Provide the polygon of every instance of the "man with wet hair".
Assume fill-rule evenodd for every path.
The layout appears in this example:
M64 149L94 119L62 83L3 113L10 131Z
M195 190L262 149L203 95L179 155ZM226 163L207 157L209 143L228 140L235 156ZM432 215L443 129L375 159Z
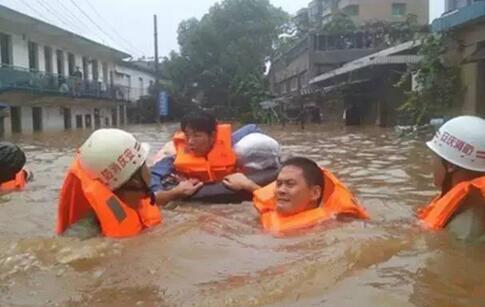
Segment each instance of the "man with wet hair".
M353 195L332 173L325 169L321 169L314 161L303 157L295 157L284 162L278 174L275 182L265 187L261 187L245 176L240 173L227 176L223 182L227 187L236 191L245 190L253 193L253 202L261 217L261 222L264 230L276 234L280 234L311 227L330 219L341 216L367 219L368 215Z
M199 156L206 156L212 148L217 127L217 123L215 118L211 115L207 113L203 112L197 113L192 113L183 118L181 122L181 129L185 135L187 141L188 149L196 155Z
M276 141L261 133L260 129L254 124L247 125L232 133L230 124L219 124L214 116L204 111L196 111L187 115L181 120L180 127L181 131L175 134L173 140L165 145L155 158L157 162L151 167L152 177L151 189L155 191L164 190L170 190L181 178L191 178L204 182L205 187L210 186L214 193L210 192L206 195L216 194L233 193L225 188L221 183L223 177L238 170L247 171L246 164L251 170L272 169L272 175L268 182L274 179L274 175L279 165L279 145ZM215 201L220 202L225 202L226 198L218 200L210 197L203 198L209 202Z
M324 188L324 181L320 167L313 161L307 158L301 157L295 157L287 160L283 163L276 180L276 187L275 191L276 201L276 211L282 215L289 216L300 213L304 211L314 209L318 207L322 200ZM245 176L241 174L235 174L226 177L223 182L230 188L236 190L247 190L253 193L261 187L250 180Z

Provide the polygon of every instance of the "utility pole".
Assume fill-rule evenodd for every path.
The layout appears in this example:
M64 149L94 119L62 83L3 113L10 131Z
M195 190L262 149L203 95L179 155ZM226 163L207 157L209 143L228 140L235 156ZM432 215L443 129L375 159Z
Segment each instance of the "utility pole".
M157 16L158 15L154 14L154 51L155 79L155 89L156 111L155 118L156 122L160 122L160 113L161 115L160 104L159 100L160 98L160 90L159 69L158 48L158 35Z

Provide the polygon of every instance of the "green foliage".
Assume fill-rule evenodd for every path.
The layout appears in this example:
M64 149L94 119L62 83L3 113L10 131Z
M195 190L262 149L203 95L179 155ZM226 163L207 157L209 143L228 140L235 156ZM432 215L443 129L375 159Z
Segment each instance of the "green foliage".
M402 88L409 87L409 81L412 75L415 75L415 80L417 84L417 88L413 91L406 91L407 100L400 110L410 113L413 118L415 124L422 124L431 116L441 115L451 108L461 92L461 88L460 71L458 66L448 66L444 65L442 58L444 54L447 50L446 45L446 37L442 35L430 34L423 41L419 53L422 57L422 59L415 69L402 77L401 81L396 85Z
M265 85L264 75L268 58L272 55L274 43L277 39L288 19L288 15L283 11L271 5L269 0L225 0L214 5L202 19L190 19L180 23L178 31L178 40L180 47L180 53L172 53L162 64L162 69L166 79L171 80L173 84L169 91L177 105L190 106L194 100L203 107L209 108L230 109L237 114L250 111L252 101L263 97Z
M354 33L357 29L355 24L350 17L345 14L341 12L338 12L333 14L330 21L322 26L319 32L322 34L331 35L340 34L344 35L345 34Z

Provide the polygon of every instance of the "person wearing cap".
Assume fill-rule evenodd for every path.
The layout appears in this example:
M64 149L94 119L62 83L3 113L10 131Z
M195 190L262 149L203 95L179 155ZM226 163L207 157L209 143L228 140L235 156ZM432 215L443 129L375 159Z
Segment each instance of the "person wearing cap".
M76 159L68 171L60 195L56 232L63 235L87 238L94 236L100 233L107 237L118 238L134 236L161 223L163 218L160 209L155 205L167 202L181 194L192 194L200 187L196 182L186 181L181 183L171 192L160 192L153 194L149 188L150 178L150 172L146 164L150 146L145 143L139 143L133 135L125 131L117 129L101 129L94 132L79 149Z
M434 138L426 144L433 153L433 171L434 183L441 191L440 195L433 199L431 203L419 210L418 214L420 219L426 227L434 230L447 229L460 240L478 240L485 236L485 120L481 118L472 116L459 116L445 123L437 132Z
M22 190L26 186L27 182L31 180L32 174L23 168L26 162L26 156L22 149L18 146L9 142L0 142L0 193L4 193L13 191Z

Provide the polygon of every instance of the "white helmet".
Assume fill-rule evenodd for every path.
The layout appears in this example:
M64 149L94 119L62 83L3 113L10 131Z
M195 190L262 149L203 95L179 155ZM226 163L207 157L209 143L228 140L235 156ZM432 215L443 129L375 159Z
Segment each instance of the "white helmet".
M145 162L149 153L150 147L148 143L139 143L132 134L122 130L116 129L101 129L92 133L91 135L79 149L79 156L80 164L84 171L93 179L98 179L112 190L117 189L129 180L133 175Z
M450 120L442 126L431 141L427 142L427 146L440 157L464 169L481 172L485 172L485 120L481 118L473 116L461 116Z

